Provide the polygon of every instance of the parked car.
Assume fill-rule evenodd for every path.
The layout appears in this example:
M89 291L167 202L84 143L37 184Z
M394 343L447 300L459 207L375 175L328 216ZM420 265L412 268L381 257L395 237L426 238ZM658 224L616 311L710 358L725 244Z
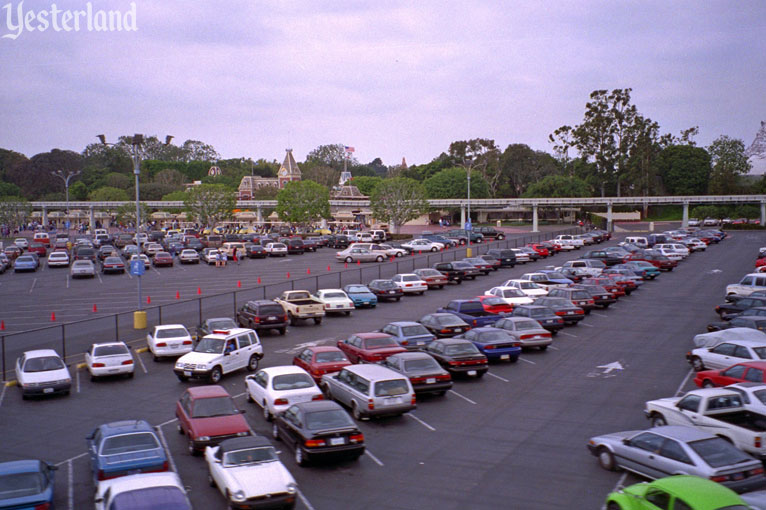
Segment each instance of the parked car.
M264 331L274 329L278 330L280 335L284 335L287 330L288 316L281 304L277 303L272 300L255 300L246 302L237 312L236 319L238 324L242 327L260 331Z
M348 263L357 262L382 262L386 259L386 255L382 252L378 252L363 248L357 247L354 245L351 246L342 251L336 253L336 260Z
M551 310L554 314L562 318L565 324L576 324L583 320L585 314L584 310L580 307L573 305L571 300L561 297L547 297L538 298L535 302L536 305L544 306Z
M228 392L220 385L206 385L187 388L181 396L176 405L175 415L178 420L178 431L187 436L187 449L191 455L197 455L208 446L214 446L226 439L251 435L251 430L241 411L237 408Z
M346 315L350 315L355 308L355 304L342 289L318 289L313 297L324 305L325 314L336 313L343 313Z
M155 361L159 361L160 357L178 357L191 351L193 344L191 336L186 328L181 324L167 324L165 325L156 325L147 335L147 346Z
M438 251L443 250L445 246L444 244L435 242L428 239L422 238L417 238L408 242L402 243L402 246L410 249L414 252L434 252Z
M68 267L70 263L69 257L66 251L52 251L48 257L47 262L48 267Z
M259 370L254 374L245 378L247 401L255 403L262 408L262 414L267 421L271 421L273 416L285 410L294 403L323 399L323 394L308 372L299 366L287 365L266 368Z
M112 510L122 508L139 508L143 510L192 510L185 487L177 474L173 472L159 472L155 473L146 473L124 476L99 482L95 496L95 510Z
M749 381L750 382L766 382L766 361L748 361L734 364L722 370L704 370L699 372L695 375L694 382L697 386L706 388L720 386L725 386L736 383Z
M418 322L422 325L438 338L453 337L466 331L471 328L464 320L452 313L431 313L420 318Z
M18 385L22 392L22 398L25 399L31 396L38 396L58 394L69 395L71 386L71 376L67 367L59 355L53 349L39 349L24 352L16 361L15 372Z
M337 372L346 366L351 365L351 363L342 350L335 346L312 346L302 349L293 359L293 365L303 368L306 372L308 372L318 385L320 383L323 375Z
M503 299L507 303L512 306L516 306L526 304L532 304L534 300L519 289L515 287L510 287L500 286L498 287L493 287L485 292L486 295L493 296Z
M391 335L378 332L361 333L353 334L346 339L337 342L337 347L345 353L349 360L353 363L376 363L382 361L387 357L393 354L407 351Z
M91 278L95 277L96 271L95 267L92 261L88 260L75 260L72 265L70 269L70 278L92 277Z
M416 395L407 377L386 367L376 364L364 364L345 367L336 374L327 374L323 376L321 386L327 399L332 399L349 408L355 420L359 420L385 416L398 416L416 408Z
M356 309L357 308L366 307L375 308L379 299L366 285L358 284L351 284L345 286L343 290L352 301Z
M736 509L747 509L748 507L744 500L732 490L713 481L690 475L677 475L659 479L649 483L645 482L624 487L619 487L607 496L605 506L608 510L654 510L660 508L655 503L662 505L667 509L711 510Z
M513 316L518 317L525 317L534 320L553 335L557 334L565 325L564 319L555 314L551 309L545 306L536 303L532 305L521 305L514 308L513 312Z
M514 305L508 303L504 298L491 295L476 296L475 299L479 300L485 312L492 314L512 314L514 307Z
M254 371L258 368L259 362L263 355L263 350L257 335L254 330L243 328L236 328L231 330L215 330L210 334L200 339L194 349L177 359L174 366L174 372L180 381L185 381L191 378L201 378L208 379L211 383L216 384L220 381L223 375L245 368L249 371Z
M415 293L420 295L424 294L428 287L427 281L422 280L416 273L395 274L391 279L405 294Z
M524 317L506 317L496 322L494 328L502 329L514 336L521 344L521 348L536 347L540 350L546 350L552 342L552 336L550 332L545 329L535 320Z
M415 270L412 272L422 280L426 282L429 289L436 288L441 289L450 282L449 281L448 277L439 271L432 268L420 268Z
M569 300L573 305L583 309L586 315L590 313L590 311L596 307L595 301L592 294L588 290L569 287L570 288L560 288L551 290L548 294L548 297L560 297Z
M416 350L428 344L436 338L432 333L421 324L417 322L407 321L396 321L388 324L379 330L386 334L394 338L399 345L409 350Z
M489 326L474 328L454 338L460 338L471 341L488 360L516 362L521 354L521 344L518 339L504 330Z
M123 420L104 424L96 427L87 438L88 449L92 471L92 476L95 484L101 481L131 474L168 471L169 467L168 457L153 427L144 420Z
M123 342L108 342L106 343L93 343L85 354L85 363L92 381L100 377L122 375L132 378L134 374L135 364L131 353L127 345Z
M102 271L104 274L111 273L116 273L123 274L125 271L125 265L120 257L107 257L102 264Z
M367 286L372 293L377 297L379 301L395 299L398 302L404 294L403 290L395 283L391 280L381 279L370 281Z
M14 260L14 272L24 272L29 271L36 272L39 266L39 262L37 257L32 255L22 255Z
M439 364L453 376L460 375L470 376L480 378L488 372L488 360L471 341L458 338L447 338L443 339L438 339L430 343L423 351L432 356Z
M434 394L442 396L452 387L452 376L440 366L432 356L424 352L408 352L389 356L382 364L386 367L408 377L416 394Z
M57 467L44 461L34 459L0 462L0 508L9 509L36 509L44 510L53 508L54 496L55 474Z
M534 298L547 295L549 291L534 282L520 279L509 279L500 286L515 288L519 290L528 297Z
M286 244L279 242L274 243L269 243L265 245L264 250L268 255L270 257L276 257L280 256L283 257L287 256L288 252L288 248Z

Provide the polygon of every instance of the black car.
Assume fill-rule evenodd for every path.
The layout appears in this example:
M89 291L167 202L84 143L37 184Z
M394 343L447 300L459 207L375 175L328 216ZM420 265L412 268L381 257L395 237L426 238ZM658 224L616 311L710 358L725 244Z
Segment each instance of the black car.
M481 234L486 238L493 240L501 240L505 239L505 233L497 230L493 227L475 227L474 231Z
M581 283L572 285L571 288L585 290L590 293L596 305L605 309L617 301L617 298L601 285L583 284Z
M243 327L258 330L264 330L277 329L282 336L286 333L288 321L288 316L284 309L280 304L270 300L256 300L254 301L249 301L237 311L237 322Z
M573 305L571 300L560 297L551 297L545 296L535 300L535 304L547 307L555 314L563 319L566 324L575 324L584 319L584 310L580 307Z
M440 338L452 337L460 334L470 329L469 325L459 317L451 313L441 312L424 315L418 322L424 326L433 334Z
M249 242L244 245L245 251L247 257L253 259L266 258L268 254L266 252L262 245Z
M343 249L347 248L350 244L349 238L344 235L330 235L327 241L327 246L331 248L338 249Z
M308 462L320 459L357 459L365 452L364 436L346 411L336 402L329 400L296 403L274 417L272 428L272 435L275 440L280 440L294 450L295 463L304 467Z
M200 251L205 248L205 246L200 239L199 239L195 237L192 237L186 240L186 248L193 249L197 251Z
M239 327L234 319L227 317L222 317L220 318L213 318L207 319L197 326L197 339L200 339L205 336L211 334L215 331L220 331L229 330Z
M287 246L287 254L304 254L305 250L303 240L299 238L288 238L284 237L279 239L279 241Z
M593 259L602 261L607 267L612 266L624 263L625 262L624 258L620 256L613 252L608 252L604 250L592 250L587 252L579 258L586 259Z
M91 260L95 265L98 261L97 258L98 258L96 250L92 248L80 246L74 247L74 260Z
M485 276L496 269L492 264L486 261L480 257L470 257L457 262L462 262L470 264L474 266L479 272Z
M444 395L452 386L452 379L450 374L442 368L434 358L425 352L408 352L391 355L381 364L408 377L416 394L431 394Z
M110 245L105 245L98 249L98 256L99 260L104 261L108 257L119 257L119 254L114 246Z
M308 237L303 240L304 251L309 252L315 252L320 246L318 242L316 237Z
M500 261L501 267L514 267L516 264L516 258L515 254L512 250L508 249L491 249L487 251L486 255L494 258Z
M747 296L730 303L726 303L716 306L715 310L723 320L729 320L734 316L745 310L752 308L762 307L766 306L766 297L755 297Z
M478 258L482 259L487 263L491 265L494 271L496 271L502 267L500 260L490 255L479 255Z
M449 282L455 282L459 285L466 276L466 271L463 269L456 268L452 262L442 262L434 265L433 268L447 276Z
M379 279L370 282L367 286L370 291L378 297L378 301L395 299L396 301L400 300L404 293L402 289L391 280Z
M709 332L718 331L738 327L753 329L756 329L763 332L766 332L766 316L757 316L743 315L741 316L737 316L728 321L722 321L710 323L707 327Z
M465 375L481 377L488 371L488 360L486 356L480 352L473 342L463 339L448 338L450 339L438 339L431 342L423 351L430 355L446 370L453 375Z
M565 324L564 319L555 314L552 310L545 306L535 304L533 305L519 305L514 308L512 315L530 318L535 320L545 329L549 331L554 335L560 330L564 328Z

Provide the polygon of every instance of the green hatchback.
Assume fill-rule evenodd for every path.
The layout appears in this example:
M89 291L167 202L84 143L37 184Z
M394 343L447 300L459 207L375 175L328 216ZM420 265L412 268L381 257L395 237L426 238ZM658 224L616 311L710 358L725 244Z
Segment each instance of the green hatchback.
M632 485L611 493L607 496L606 505L607 510L748 510L752 508L735 492L719 484L703 478L685 475L679 475L659 479L652 482Z

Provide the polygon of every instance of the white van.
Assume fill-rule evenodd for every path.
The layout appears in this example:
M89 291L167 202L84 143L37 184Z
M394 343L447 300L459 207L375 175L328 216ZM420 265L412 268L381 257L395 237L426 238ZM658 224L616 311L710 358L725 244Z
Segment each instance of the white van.
M210 334L203 337L197 344L192 351L178 358L174 367L174 371L179 380L185 381L191 378L207 378L212 384L217 384L223 375L244 368L250 371L256 370L263 355L263 350L257 334L254 330L243 328L233 328L229 330L215 330Z
M649 248L649 244L647 238L645 237L627 236L622 244L633 244L641 248L645 249Z

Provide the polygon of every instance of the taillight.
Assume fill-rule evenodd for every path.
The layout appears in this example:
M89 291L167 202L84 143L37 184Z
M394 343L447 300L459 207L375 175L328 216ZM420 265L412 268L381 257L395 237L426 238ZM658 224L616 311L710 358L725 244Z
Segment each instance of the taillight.
M527 334L525 335L521 335L520 338L522 340L533 338L536 335Z
M105 478L105 474L103 470L98 470L97 475L97 479L100 480L104 480Z
M256 317L258 316L254 317L254 321L256 324L260 323L261 320L260 317Z
M450 361L447 363L451 366L459 366L460 364L460 362L454 361Z
M416 397L415 393L412 393L411 398L411 405L416 405Z
M716 476L711 476L710 479L712 481L717 482L719 483L724 482L729 480L729 476L727 475L720 475Z
M185 340L181 343L184 345L192 345L192 341L190 340Z
M314 439L310 440L306 440L304 443L305 446L309 448L314 447L318 447L325 446L326 442L322 439Z
M277 398L279 399L275 399L274 404L275 406L280 405L286 405L289 403L287 399L283 398Z
M765 473L764 472L764 468L760 467L748 471L747 473L751 476L752 476Z
M133 360L132 359L130 360L126 360L121 363L123 365L131 365L133 364Z
M754 445L756 448L760 448L762 444L761 438L760 436L756 436L754 439Z
M105 367L105 364L103 363L93 363L92 367L95 368L101 368Z
M473 327L474 326L477 326L478 322L475 318L472 322Z
M444 329L440 330L440 333L444 333L445 334L450 333L450 330L448 329Z
M169 464L167 460L166 460L163 462L162 471L168 471L169 467Z
M436 377L437 380L443 380L441 381L447 380L451 380L451 376L448 374L444 374Z
M496 346L492 345L487 345L483 348L486 350L492 350L496 348Z
M557 315L560 316L566 315L568 313L565 311L558 311L554 313Z
M317 401L324 400L324 397L322 393L315 395L312 397L312 401Z
M369 399L368 402L368 409L370 410L374 410L374 401L373 399Z
M364 436L361 432L357 434L353 434L349 436L349 441L352 443L360 443L364 442Z
M408 340L402 340L400 343L402 346L409 345L409 344Z
M50 510L51 507L49 502L48 504L47 502L45 503L39 504L34 507L34 510Z
M156 347L167 347L167 343L165 342L160 342L156 344Z

